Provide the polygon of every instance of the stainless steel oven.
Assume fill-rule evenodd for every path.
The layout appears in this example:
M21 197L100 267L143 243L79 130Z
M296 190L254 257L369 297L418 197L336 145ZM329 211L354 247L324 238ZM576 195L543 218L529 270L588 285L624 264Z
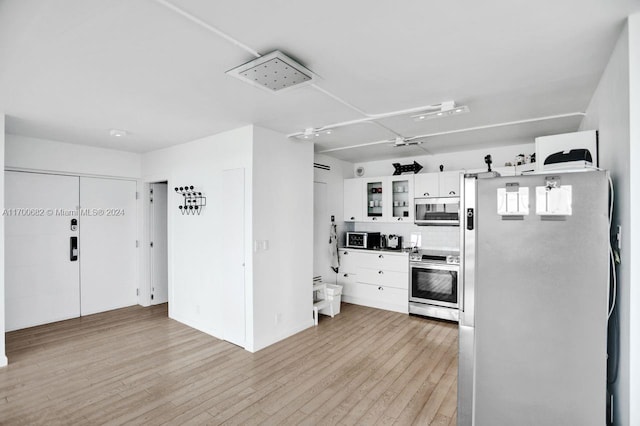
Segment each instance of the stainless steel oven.
M457 321L459 316L458 308L460 295L458 282L459 268L459 254L448 252L424 252L411 256L410 271L409 312L416 314L450 320Z

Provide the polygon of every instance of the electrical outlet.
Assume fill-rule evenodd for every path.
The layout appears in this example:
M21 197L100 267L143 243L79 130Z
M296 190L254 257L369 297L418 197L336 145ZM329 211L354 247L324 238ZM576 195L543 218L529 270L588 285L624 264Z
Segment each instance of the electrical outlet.
M269 250L269 240L255 240L254 243L254 252L266 251Z
M617 230L616 237L617 247L620 251L621 248L621 246L622 230L621 225L619 225L617 226Z
M282 319L282 313L276 313L275 316L275 323L276 325L280 323Z

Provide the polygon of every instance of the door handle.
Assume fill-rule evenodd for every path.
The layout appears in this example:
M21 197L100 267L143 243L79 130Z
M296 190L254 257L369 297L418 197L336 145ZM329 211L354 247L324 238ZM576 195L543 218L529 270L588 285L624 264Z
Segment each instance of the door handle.
M73 236L71 237L70 238L70 261L77 261L78 257L78 238L77 236Z

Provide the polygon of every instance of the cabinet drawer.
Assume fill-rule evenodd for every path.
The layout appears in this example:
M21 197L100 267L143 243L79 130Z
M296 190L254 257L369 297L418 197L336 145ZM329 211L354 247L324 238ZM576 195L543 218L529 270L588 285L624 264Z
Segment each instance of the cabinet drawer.
M351 294L346 295L346 301L382 309L386 309L404 313L408 312L408 291L391 287L373 285L361 283L355 283L352 289L353 290Z
M401 272L385 270L377 270L373 269L359 268L357 271L357 280L359 283L374 284L372 285L387 286L407 290L408 288L408 272Z
M377 254L372 254L368 264L364 264L359 266L375 269L394 271L408 273L408 255L402 255L390 254L382 252Z
M356 251L347 249L339 249L340 271L355 273L357 267L364 263L366 263L370 256L370 254L363 252Z
M338 272L337 283L343 286L342 294L347 295L353 295L357 280L357 275L354 273L340 272L339 274Z

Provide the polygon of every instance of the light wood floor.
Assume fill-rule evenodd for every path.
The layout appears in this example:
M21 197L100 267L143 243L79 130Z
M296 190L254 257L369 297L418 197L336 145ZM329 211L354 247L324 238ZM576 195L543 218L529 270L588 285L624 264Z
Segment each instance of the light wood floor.
M446 425L456 423L457 325L343 303L341 313L334 318L321 316L319 325L254 354L168 319L166 305L148 308L133 307L8 333L6 341L10 366L0 370L0 425L139 424L349 424L431 424Z

